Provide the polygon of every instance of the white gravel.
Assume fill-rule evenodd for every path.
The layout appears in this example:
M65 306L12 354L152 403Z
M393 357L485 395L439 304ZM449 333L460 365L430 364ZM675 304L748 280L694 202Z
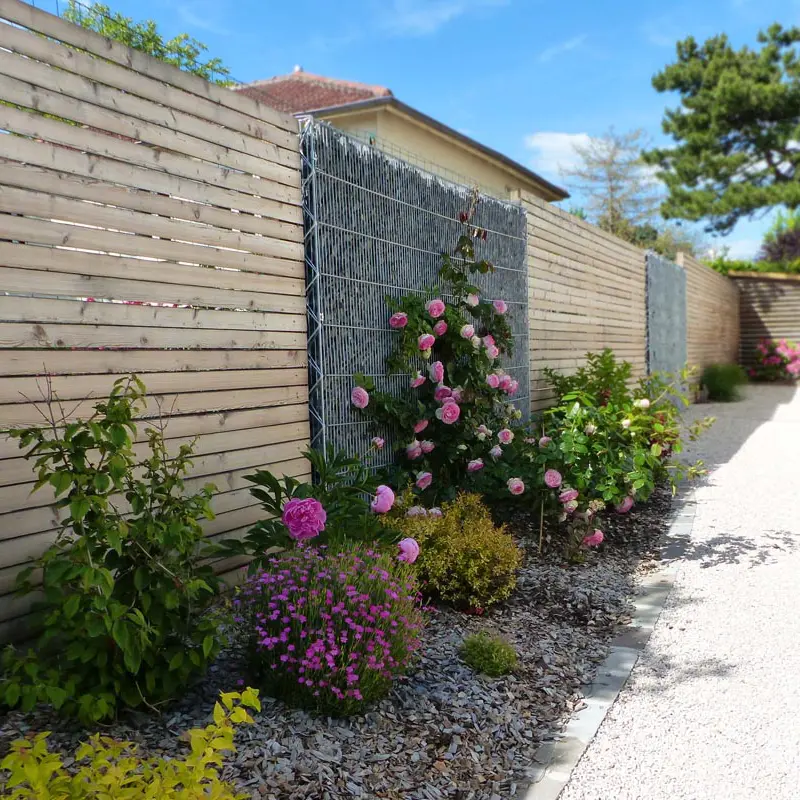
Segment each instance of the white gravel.
M694 445L693 455L704 459L712 472L696 491L697 513L693 533L674 588L651 639L628 683L560 796L560 800L762 800L797 800L800 796L800 456L800 391L780 386L749 386L743 403L695 406L691 415L715 414L718 424Z

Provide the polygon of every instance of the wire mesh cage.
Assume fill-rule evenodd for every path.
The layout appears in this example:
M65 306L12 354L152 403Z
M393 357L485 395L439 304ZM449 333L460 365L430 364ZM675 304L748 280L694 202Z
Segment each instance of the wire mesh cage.
M377 467L389 462L394 446L387 433L355 412L349 403L354 373L361 372L374 378L378 389L398 394L408 390L410 375L386 375L385 359L393 350L396 333L389 328L386 297L399 297L410 292L426 293L436 282L443 252L452 252L463 229L458 213L468 209L473 199L474 187L453 183L381 151L326 124L306 120L301 137L306 248L309 363L312 446L331 446L364 456L374 435L387 437L387 447L372 464ZM473 222L488 232L486 241L476 242L476 258L492 261L496 271L474 279L485 298L506 300L515 351L502 365L520 384L513 402L527 417L529 402L527 281L525 212L520 206L480 194Z

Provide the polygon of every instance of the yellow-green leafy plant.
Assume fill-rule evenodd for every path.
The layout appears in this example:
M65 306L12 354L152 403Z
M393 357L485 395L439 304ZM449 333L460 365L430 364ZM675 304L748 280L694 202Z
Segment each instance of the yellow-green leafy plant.
M509 597L516 585L517 573L522 562L522 552L504 526L495 525L488 509L477 494L461 493L454 501L444 504L439 515L418 507L412 507L406 511L407 516L393 518L387 522L404 535L416 539L421 549L416 564L424 589L432 595L461 608L478 612Z
M512 645L502 637L484 632L480 632L466 637L460 650L461 656L465 663L474 670L485 674L491 677L500 677L513 671L517 665L517 654Z
M136 743L118 741L98 734L77 748L72 766L67 771L61 754L48 752L47 732L12 743L10 751L0 763L0 769L6 772L3 796L16 800L198 800L242 800L250 795L237 793L232 785L219 779L224 754L235 752L234 739L235 726L254 722L247 709L261 711L257 690L248 688L241 693L222 693L214 708L213 722L204 728L188 731L190 751L184 758L139 757Z

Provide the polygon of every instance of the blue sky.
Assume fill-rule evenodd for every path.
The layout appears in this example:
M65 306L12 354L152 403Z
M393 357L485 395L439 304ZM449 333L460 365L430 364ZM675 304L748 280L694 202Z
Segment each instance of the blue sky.
M153 18L168 36L185 31L208 44L210 55L222 57L238 80L250 81L288 72L298 63L308 72L388 86L399 99L561 183L557 165L570 162L572 141L604 133L612 124L619 132L642 127L657 141L666 141L660 130L662 111L676 100L653 91L651 76L674 58L674 41L691 34L700 39L725 31L737 46L755 41L756 32L774 21L800 25L800 0L570 0L311 0L106 0L113 8L138 19ZM730 245L732 257L754 256L768 220L741 223L726 240L712 240L712 245ZM55 12L55 0L36 0L36 5Z

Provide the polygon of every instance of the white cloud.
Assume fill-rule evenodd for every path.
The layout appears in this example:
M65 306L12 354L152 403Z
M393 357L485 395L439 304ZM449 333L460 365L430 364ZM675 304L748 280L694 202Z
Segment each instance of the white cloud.
M391 4L381 13L382 27L397 36L423 36L435 33L438 29L461 16L482 9L497 7L507 4L508 0L392 0Z
M755 258L762 244L763 238L751 238L729 239L726 238L718 240L720 246L715 242L713 246L715 250L720 250L724 247L728 247L728 258L744 260Z
M230 35L230 31L226 29L215 21L213 10L209 13L203 13L204 9L212 4L203 3L199 3L192 6L182 5L178 6L178 13L182 21L187 25L220 35Z
M537 59L541 62L547 62L559 55L569 52L578 48L583 44L587 37L586 34L582 34L551 46L542 51Z
M524 142L526 149L531 151L530 165L535 171L553 176L559 176L560 170L569 170L579 165L580 159L574 149L574 145L585 146L592 140L588 133L539 132L526 136Z

